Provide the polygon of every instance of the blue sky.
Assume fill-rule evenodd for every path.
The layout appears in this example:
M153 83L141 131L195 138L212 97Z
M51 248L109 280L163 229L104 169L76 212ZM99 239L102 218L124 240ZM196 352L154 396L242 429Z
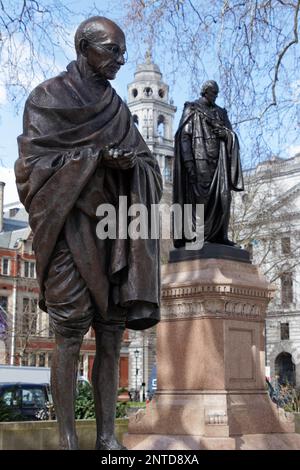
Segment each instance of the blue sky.
M22 131L22 115L24 102L20 103L18 112L14 105L7 101L0 77L0 180L1 178L1 166L7 168L12 168L18 155L17 144L17 137ZM139 56L135 55L132 49L137 50L136 45L127 41L127 46L129 57L129 61L120 71L116 80L112 82L119 95L124 99L127 95L127 84L133 80L134 72L136 68L137 62L141 63L146 49L146 44L141 44ZM176 81L176 83L169 83L170 87L170 97L172 97L177 108L177 112L174 124L174 131L176 130L183 106L185 101L198 98L190 94L190 86L183 73ZM81 1L76 0L66 2L74 13L73 24L69 29L69 39L71 43L76 28L83 19L94 14L93 9L94 1L86 0L83 5ZM64 70L69 61L75 59L75 53L72 47L64 45L64 54L57 54L57 72ZM99 0L95 2L103 14L118 22L118 11L122 12L119 7L115 9L108 15L105 10L113 5L121 4L115 0ZM159 65L164 76L164 80L168 83L165 72L167 68L168 55L166 51L165 57L162 57L162 62L157 60L154 54L154 61ZM296 145L294 148L288 148L285 154L280 156L291 157L294 152L300 150ZM276 137L278 141L279 131L276 136L271 136L274 152L276 151ZM243 141L243 129L241 125L239 129L241 140L241 147L246 144ZM86 15L76 14L76 11L80 11L83 7L88 12ZM222 89L217 103L222 107ZM216 68L212 66L213 74L208 78L217 79L214 75ZM37 82L42 81L37 78ZM2 180L4 173L2 170ZM53 76L52 72L49 76Z
M18 108L12 103L8 101L6 92L1 83L0 77L0 180L6 181L5 198L4 203L7 204L16 200L17 194L14 183L14 174L12 170L15 161L18 157L17 136L22 133L22 118L25 99L20 102ZM123 99L127 97L127 84L133 81L137 63L142 63L146 47L142 48L141 53L139 57L134 57L131 53L132 46L127 41L127 46L129 57L128 62L122 67L112 85ZM170 98L172 96L178 109L174 125L174 132L179 121L184 102L189 98L184 90L186 84L177 82L176 86L170 88ZM64 70L67 64L76 57L74 49L65 45L64 50L64 54L57 54L57 73ZM92 13L84 16L80 14L74 16L73 20L74 26L70 28L70 42L72 41L76 28L84 18L93 15L93 6L94 2L89 0L84 3L85 10ZM73 12L80 11L83 7L80 1L63 2L69 4ZM103 0L96 2L98 7L104 10L102 15L105 15L105 8L111 5L111 1ZM108 17L118 22L117 8L116 15L109 14ZM36 78L38 83L44 80ZM49 78L56 74L52 74L45 78Z
M5 96L5 91L1 85L0 79L0 167L12 168L18 155L17 143L16 138L22 131L22 117L24 101L20 102L18 111L12 103L8 102ZM122 98L127 97L127 84L133 80L137 60L141 63L142 55L139 59L130 55L131 49L130 43L126 43L129 55L129 60L120 71L116 79L111 83ZM184 84L177 83L176 87L171 87L171 91L170 96L174 98L175 104L178 108L175 125L178 123L184 102L188 99L184 90ZM57 72L62 71L70 60L75 59L75 53L73 49L66 46L65 50L67 57L58 55L57 58ZM85 18L81 15L76 15L73 20L74 24L74 28L70 30L70 36L73 37L76 26ZM69 4L73 11L82 9L82 2L75 1L65 2ZM98 8L103 8L105 15L105 9L112 4L106 0L96 2ZM92 11L94 1L85 1L84 4L85 11ZM118 21L117 9L115 15L110 14L109 17ZM47 79L54 75L52 73Z

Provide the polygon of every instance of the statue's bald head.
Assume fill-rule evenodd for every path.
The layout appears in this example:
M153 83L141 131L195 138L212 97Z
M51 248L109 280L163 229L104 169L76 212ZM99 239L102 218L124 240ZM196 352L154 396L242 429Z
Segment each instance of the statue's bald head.
M81 54L81 46L82 40L92 43L96 43L96 42L105 44L116 37L125 37L123 32L119 26L115 23L107 18L99 16L94 16L82 22L77 29L75 36L75 48L78 56Z
M203 83L201 90L201 95L204 96L209 88L210 89L214 90L218 95L219 91L219 87L216 81L212 80L209 80Z

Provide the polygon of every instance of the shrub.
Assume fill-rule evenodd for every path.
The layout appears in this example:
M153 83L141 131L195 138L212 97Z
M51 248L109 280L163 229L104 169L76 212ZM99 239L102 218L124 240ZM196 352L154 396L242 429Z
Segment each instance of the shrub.
M78 384L77 392L77 396L75 406L75 419L95 419L95 408L94 404L93 391L91 385L87 383L82 382ZM127 402L122 401L121 403L118 400L116 408L116 418L122 418L126 416L127 412ZM123 393L125 389L119 389L118 394Z
M298 390L290 386L289 385L286 393L287 395L287 402L284 406L284 410L288 412L300 412L300 392L299 388Z
M75 406L75 419L95 419L95 411L93 395L92 388L89 384L82 382L78 384L77 390L77 394Z
M8 406L2 398L0 398L0 422L20 421L24 420L23 419L22 415L18 412L15 411Z

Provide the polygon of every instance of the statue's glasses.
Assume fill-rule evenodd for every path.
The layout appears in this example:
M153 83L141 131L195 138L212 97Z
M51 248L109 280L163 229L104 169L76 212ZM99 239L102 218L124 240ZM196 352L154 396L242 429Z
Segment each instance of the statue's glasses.
M95 49L103 50L106 52L113 56L114 56L115 60L116 60L121 56L123 57L125 64L128 60L128 55L127 50L123 51L121 49L117 44L107 44L103 45L94 43L88 43Z

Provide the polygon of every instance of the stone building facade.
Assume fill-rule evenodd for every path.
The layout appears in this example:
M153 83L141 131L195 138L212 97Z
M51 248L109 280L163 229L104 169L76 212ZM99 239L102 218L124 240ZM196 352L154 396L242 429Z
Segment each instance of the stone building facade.
M246 248L251 251L254 263L258 264L274 288L274 297L268 308L266 323L266 375L270 377L274 384L277 380L290 383L300 387L300 268L299 264L300 246L300 154L296 154L293 158L285 159L274 157L261 163L255 168L245 173L246 178L246 188L245 192L235 196L231 223L235 238Z

